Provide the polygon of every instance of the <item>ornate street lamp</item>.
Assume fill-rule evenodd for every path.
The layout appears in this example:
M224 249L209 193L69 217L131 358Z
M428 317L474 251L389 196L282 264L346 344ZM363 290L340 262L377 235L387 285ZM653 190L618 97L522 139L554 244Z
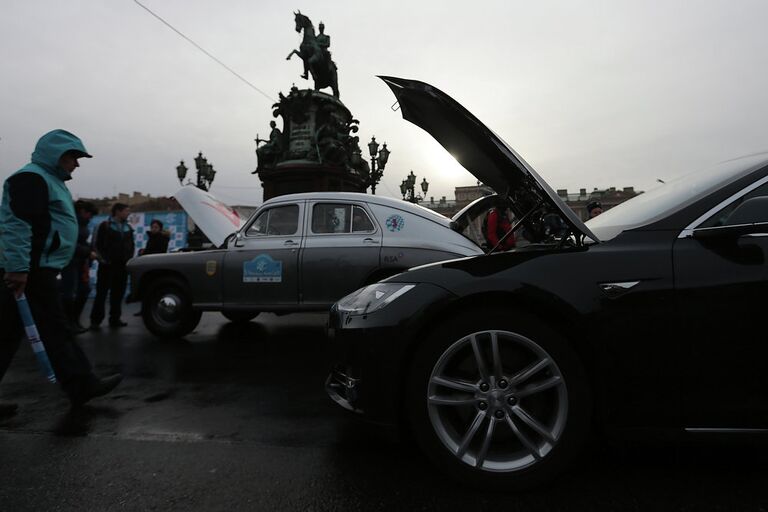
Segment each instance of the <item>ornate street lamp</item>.
M371 170L366 185L371 187L372 194L375 195L376 186L380 180L391 152L387 148L387 143L383 144L380 150L374 135L368 145L369 152L371 159Z
M194 158L195 166L197 171L196 178L196 186L202 190L208 191L215 177L216 172L213 168L213 165L208 163L207 159L199 152L198 156ZM187 175L188 169L184 164L183 159L176 168L178 178L181 184L182 184ZM192 182L188 180L186 184L191 184Z
M183 181L187 174L188 170L188 168L184 165L184 161L182 159L177 167L176 166L177 176L181 185L183 185Z
M411 169L409 175L403 181L400 186L400 189L404 200L417 204L424 199L423 197L415 193L416 176ZM425 198L429 185L425 177L420 185Z
M412 169L407 177L409 189L413 192L414 188L416 180L416 176L413 172Z
M374 136L372 136L372 140L368 144L369 151L371 158L375 158L377 154L379 145L376 141Z
M388 144L384 143L382 148L379 152L379 157L378 155L377 161L379 165L382 170L384 169L389 157L390 153L391 152L387 149L387 145Z

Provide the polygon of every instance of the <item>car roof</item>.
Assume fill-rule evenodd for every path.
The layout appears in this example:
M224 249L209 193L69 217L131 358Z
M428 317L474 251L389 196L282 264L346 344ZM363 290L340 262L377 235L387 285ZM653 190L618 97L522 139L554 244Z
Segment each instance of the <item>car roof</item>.
M450 228L450 219L425 207L418 205L399 199L362 193L350 192L310 192L306 193L287 194L272 198L264 202L261 208L274 204L285 202L302 201L334 201L363 202L400 210L413 214L444 225Z

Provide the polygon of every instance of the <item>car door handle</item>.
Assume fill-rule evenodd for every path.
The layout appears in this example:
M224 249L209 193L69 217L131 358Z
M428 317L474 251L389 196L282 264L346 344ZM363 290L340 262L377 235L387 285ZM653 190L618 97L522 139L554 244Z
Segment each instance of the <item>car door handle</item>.
M292 240L287 240L284 242L284 246L293 246L298 245L297 243Z
M374 239L369 237L370 238L367 238L363 239L363 243L366 244L377 244L379 243L378 240Z

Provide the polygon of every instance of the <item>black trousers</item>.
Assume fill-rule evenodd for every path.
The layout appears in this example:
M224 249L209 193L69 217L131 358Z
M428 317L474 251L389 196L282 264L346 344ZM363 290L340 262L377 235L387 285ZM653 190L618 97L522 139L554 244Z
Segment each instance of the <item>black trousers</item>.
M122 303L126 291L127 283L127 271L125 265L105 264L100 263L97 272L96 294L90 316L92 324L97 325L101 323L105 316L105 305L107 296L109 293L110 301L109 319L111 323L119 321L121 317Z
M72 395L78 394L82 386L95 379L90 363L82 350L75 341L61 306L59 287L56 278L58 271L51 269L34 269L29 273L25 293L41 338L58 380L66 392ZM2 279L4 272L0 270L0 346L0 382L5 374L24 336L24 330L13 293L5 285Z

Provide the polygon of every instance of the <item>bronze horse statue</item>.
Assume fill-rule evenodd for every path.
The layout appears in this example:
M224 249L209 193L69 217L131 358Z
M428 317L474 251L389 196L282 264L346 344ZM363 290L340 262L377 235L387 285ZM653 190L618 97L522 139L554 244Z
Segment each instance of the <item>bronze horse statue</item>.
M308 79L308 73L312 74L315 85L314 89L319 90L326 87L331 87L335 98L339 98L337 75L337 68L329 53L324 51L317 42L314 27L310 19L299 12L295 12L295 32L303 32L303 40L298 50L294 50L287 56L286 60L290 59L294 54L299 56L304 62L304 72L302 78Z

